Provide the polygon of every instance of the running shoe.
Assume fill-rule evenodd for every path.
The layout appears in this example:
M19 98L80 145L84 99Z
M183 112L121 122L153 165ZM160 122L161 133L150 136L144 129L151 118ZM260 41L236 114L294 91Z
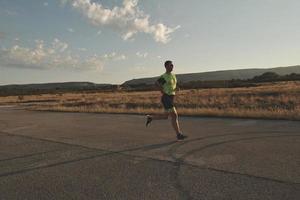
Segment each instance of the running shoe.
M149 116L151 115L147 115L146 118L146 128L152 121L152 117Z
M178 133L180 134L177 134L177 140L180 141L181 141L187 138L188 136L181 134L183 133Z

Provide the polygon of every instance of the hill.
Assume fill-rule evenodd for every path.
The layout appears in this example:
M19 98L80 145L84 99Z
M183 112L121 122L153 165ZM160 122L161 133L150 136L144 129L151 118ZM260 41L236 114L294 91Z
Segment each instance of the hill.
M89 82L63 82L61 83L51 83L29 84L23 84L17 85L19 84L6 85L0 86L0 96L13 95L33 94L50 93L66 92L73 91L80 91L107 90L111 90L117 88L117 86L116 85L108 84L97 84Z
M300 69L300 65L295 66L260 69L250 69L230 70L207 72L200 73L178 74L176 75L179 83L182 89L187 88L205 88L228 87L235 87L252 86L255 82L292 80L299 80ZM124 82L119 88L119 85L105 84L97 84L89 82L73 82L51 83L28 84L16 85L18 84L0 86L0 96L20 95L53 93L78 92L108 91L114 91L121 88L125 90L153 90L157 89L153 85L158 77L152 77L148 78L135 79ZM230 81L234 79L238 81ZM252 79L254 80L247 81L247 80Z
M180 83L186 83L194 81L215 81L238 79L244 80L254 78L252 77L258 76L267 72L273 72L279 75L287 75L293 73L295 73L300 74L300 65L295 65L297 66L280 67L274 68L268 68L260 69L256 68L248 69L230 70L216 71L199 73L177 74L176 75L179 84ZM151 78L147 78L133 79L125 82L121 85L123 86L148 85L152 85L158 77L149 77Z

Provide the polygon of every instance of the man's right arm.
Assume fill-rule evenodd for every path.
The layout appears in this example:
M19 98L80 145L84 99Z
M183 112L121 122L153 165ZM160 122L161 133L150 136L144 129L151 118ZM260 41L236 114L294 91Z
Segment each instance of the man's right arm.
M160 77L155 83L155 84L162 93L164 93L163 88L163 86L166 82L164 78L162 77Z

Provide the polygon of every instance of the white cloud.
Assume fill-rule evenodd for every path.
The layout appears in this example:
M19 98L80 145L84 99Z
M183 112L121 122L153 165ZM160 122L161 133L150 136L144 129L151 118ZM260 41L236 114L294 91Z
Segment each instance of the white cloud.
M148 54L146 51L145 53L137 52L136 55L137 56L141 58L145 58L149 55Z
M59 39L55 38L52 43L52 47L53 49L51 50L54 50L58 52L63 52L68 48L68 44L64 42L61 42Z
M68 44L59 40L56 37L50 45L45 45L45 42L42 40L35 40L35 47L31 48L22 47L18 45L15 45L10 48L2 48L0 51L0 67L6 67L27 68L40 69L63 68L81 70L96 70L101 71L105 62L102 55L95 55L88 57L80 57L79 55L73 54L68 49ZM114 54L117 58L120 55Z
M65 6L69 1L70 3L70 0L60 0L60 4L61 6Z
M78 48L79 51L87 51L87 49L85 48Z
M119 55L116 59L117 60L126 60L128 58L126 56L122 54L123 55Z
M67 30L72 33L76 32L71 28L68 28Z
M93 2L90 0L61 0L62 5L69 2L71 6L81 13L84 16L95 26L106 26L117 32L121 33L124 40L132 39L139 32L148 34L152 35L155 41L162 43L166 43L170 41L170 34L181 26L178 26L171 28L161 23L156 24L150 23L150 15L144 14L144 12L139 9L137 5L139 0L124 0L122 8L116 6L112 9L106 8L100 3Z
M45 7L49 5L48 2L44 2L43 4Z
M127 58L124 54L120 54L120 55L115 52L113 52L109 54L105 54L102 56L104 60L115 61L126 60Z
M100 29L97 33L97 35L100 35L102 32Z

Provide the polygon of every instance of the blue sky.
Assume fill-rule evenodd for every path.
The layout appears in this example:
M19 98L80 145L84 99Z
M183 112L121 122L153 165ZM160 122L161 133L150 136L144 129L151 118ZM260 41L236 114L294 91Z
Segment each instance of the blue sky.
M133 78L156 76L164 72L163 62L168 59L174 60L174 73L187 73L246 68L263 68L294 65L300 64L300 1L295 0L162 0L58 0L0 0L0 85L13 84L76 81L89 81L97 83L120 83Z

